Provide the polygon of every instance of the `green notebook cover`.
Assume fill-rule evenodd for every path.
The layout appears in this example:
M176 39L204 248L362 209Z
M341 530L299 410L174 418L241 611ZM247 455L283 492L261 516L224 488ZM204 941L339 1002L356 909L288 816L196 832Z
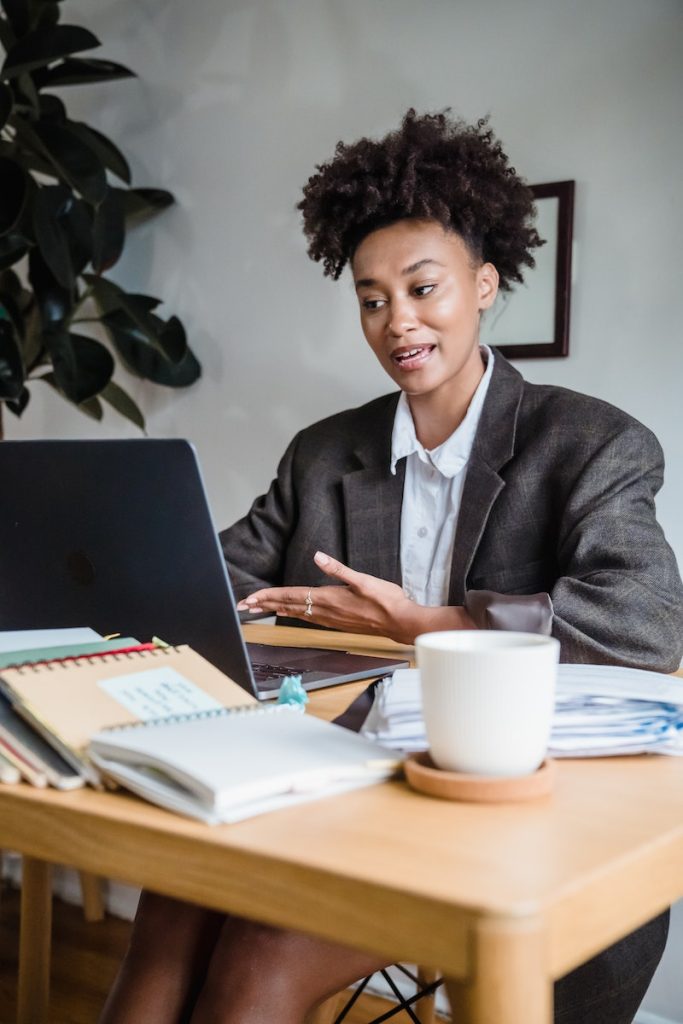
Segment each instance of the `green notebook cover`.
M0 652L0 669L30 663L34 663L56 659L77 656L86 656L138 645L139 641L130 637L117 637L112 639L94 641L77 644L71 644L9 652Z

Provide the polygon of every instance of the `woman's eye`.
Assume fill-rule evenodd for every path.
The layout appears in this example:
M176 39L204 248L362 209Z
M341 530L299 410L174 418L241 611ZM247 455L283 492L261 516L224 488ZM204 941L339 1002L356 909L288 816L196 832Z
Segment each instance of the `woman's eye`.
M424 285L420 285L415 287L414 292L418 297L423 297L428 295L436 288L436 284L426 284Z
M374 299L368 298L362 300L362 307L366 310L370 311L374 311L380 309L383 305L385 300L381 299Z

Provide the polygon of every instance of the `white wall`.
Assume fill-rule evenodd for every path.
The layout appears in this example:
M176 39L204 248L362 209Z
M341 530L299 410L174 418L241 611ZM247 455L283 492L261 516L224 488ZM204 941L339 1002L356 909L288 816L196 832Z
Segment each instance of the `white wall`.
M389 388L362 341L349 282L330 283L306 257L294 205L315 162L329 157L337 139L385 132L410 105L426 111L450 106L470 120L487 113L518 169L531 182L576 178L576 282L572 299L571 356L566 360L525 361L518 366L532 380L564 384L608 399L640 418L659 435L668 461L667 481L659 502L660 519L683 563L683 435L680 405L683 359L680 321L683 139L679 128L683 88L683 6L679 0L423 0L168 0L100 0L96 5L73 0L63 5L65 21L85 22L104 40L103 55L132 65L140 80L68 92L76 110L118 141L132 160L136 182L174 190L179 205L133 235L115 275L121 283L162 296L183 319L205 370L202 383L175 395L135 383L152 436L189 436L198 446L217 523L224 526L241 514L270 478L278 458L296 428ZM6 415L8 437L134 435L114 413L99 427L37 388L23 422ZM660 1012L673 1013L665 992Z
M683 367L679 297L681 214L680 193L683 5L677 0L521 0L507 4L499 0L249 0L101 1L96 5L74 0L64 5L65 19L84 20L104 40L103 55L131 64L141 79L67 93L79 111L117 139L131 159L137 184L164 185L175 192L179 205L133 235L116 274L120 282L161 295L182 316L205 370L201 385L176 395L148 386L138 387L152 436L190 436L198 444L218 524L229 524L267 482L286 443L299 426L389 388L361 338L349 282L330 283L307 258L294 207L314 163L330 156L336 139L385 132L411 103L421 110L450 106L469 119L489 113L517 168L532 182L576 178L577 278L572 301L571 357L519 362L528 377L567 385L612 400L652 426L664 445L669 470L658 508L671 542L683 562L683 435L678 397ZM104 429L37 389L23 423L6 416L8 436L116 436L134 432L112 412Z

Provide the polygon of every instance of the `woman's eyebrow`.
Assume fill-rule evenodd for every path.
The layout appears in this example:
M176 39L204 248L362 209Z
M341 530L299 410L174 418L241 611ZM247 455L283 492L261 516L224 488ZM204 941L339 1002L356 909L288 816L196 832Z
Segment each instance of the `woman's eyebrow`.
M432 258L424 258L404 268L401 272L401 276L406 276L416 272L424 266L429 264L433 264L442 267L445 265ZM371 278L358 279L355 283L355 288L358 289L364 287L373 287L378 283L375 279Z
M420 269L427 264L434 264L443 268L444 265L435 259L429 258L425 258L414 263L408 266L401 271L402 275L408 275L413 273Z

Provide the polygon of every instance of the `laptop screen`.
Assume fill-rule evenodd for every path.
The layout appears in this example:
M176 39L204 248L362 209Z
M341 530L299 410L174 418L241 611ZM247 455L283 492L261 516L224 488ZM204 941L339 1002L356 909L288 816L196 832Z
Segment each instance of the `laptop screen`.
M3 441L0 447L0 630L76 626L90 626L102 634L118 632L145 641L155 635L172 644L187 643L251 693L254 688L227 572L211 517L194 448L185 440L140 439L89 441Z

